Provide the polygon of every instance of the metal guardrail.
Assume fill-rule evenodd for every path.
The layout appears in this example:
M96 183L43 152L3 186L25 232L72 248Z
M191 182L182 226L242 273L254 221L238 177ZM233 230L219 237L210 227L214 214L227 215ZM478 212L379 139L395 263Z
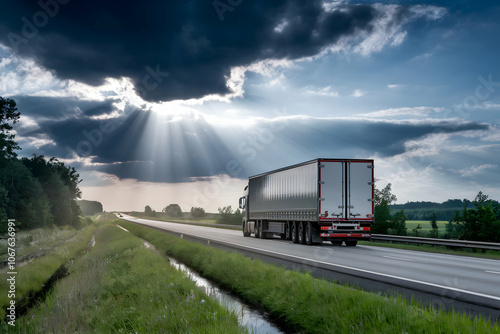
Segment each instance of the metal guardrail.
M446 239L442 239L428 238L418 237L400 236L394 235L372 234L370 239L373 241L386 241L404 243L408 243L423 244L443 246L461 248L469 248L485 250L493 250L500 251L500 243L496 243L473 241L462 240Z

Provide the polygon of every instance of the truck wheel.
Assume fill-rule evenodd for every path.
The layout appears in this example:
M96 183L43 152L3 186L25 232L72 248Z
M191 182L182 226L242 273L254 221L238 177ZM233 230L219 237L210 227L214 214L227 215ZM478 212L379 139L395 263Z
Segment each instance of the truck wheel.
M243 236L245 237L249 237L251 233L247 231L246 227L247 227L244 221L242 222L242 226Z
M348 241L345 241L346 245L346 246L351 247L356 246L357 244L357 240L352 240Z
M297 229L297 222L293 222L292 224L291 222L291 239L293 243L298 243L298 241L297 234L298 236Z
M311 222L305 222L305 243L308 245L313 245L313 227Z
M264 239L266 238L266 234L267 233L263 232L264 227L264 223L262 220L259 224L259 231L258 229L259 234L259 238Z
M255 222L254 235L255 238L260 238L259 230L260 230L259 222Z
M304 222L299 222L298 225L298 243L301 244L305 244L304 232Z

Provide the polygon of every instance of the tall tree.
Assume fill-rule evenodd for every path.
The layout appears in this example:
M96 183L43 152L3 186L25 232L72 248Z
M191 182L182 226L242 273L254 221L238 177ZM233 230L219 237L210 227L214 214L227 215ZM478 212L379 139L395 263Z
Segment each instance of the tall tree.
M204 209L200 207L192 207L190 213L191 211L191 216L195 218L201 218L206 216L206 213Z
M222 224L228 224L237 225L241 224L242 219L242 215L240 210L238 208L234 213L231 206L225 206L223 207L218 209L219 214L219 218L217 219L217 223Z
M79 227L81 211L75 200L81 197L81 192L78 185L81 181L75 169L65 165L54 158L47 161L44 157L34 155L31 159L25 158L18 160L15 151L20 149L19 145L14 141L15 136L11 132L13 125L19 121L20 115L14 100L0 97L0 219L13 218L20 222L20 228L32 228L46 225L53 222L58 225L64 225L68 224Z
M78 185L81 181L78 174L75 169L65 165L54 158L47 160L42 155L38 156L34 154L31 159L25 158L22 159L23 164L30 169L33 176L37 178L49 200L51 207L51 211L56 225L64 225L69 224L78 227L80 223L81 210L75 201L82 196Z
M20 112L18 112L15 101L11 99L5 99L2 97L0 97L0 164L7 159L13 158L17 156L14 150L19 150L21 149L17 143L14 140L15 135L9 132L14 128L9 123L14 124L18 122L20 117Z
M390 210L386 201L382 200L379 204L375 205L374 222L371 228L372 233L379 234L387 234L390 227L391 229L392 225Z
M2 192L7 199L2 205L7 218L15 219L20 223L19 228L32 228L49 224L53 217L50 212L50 204L38 180L32 176L31 171L27 168L17 159L8 159L0 169L0 197Z
M492 200L488 200L488 196L481 192L480 191L473 202L475 207L468 210L465 199L462 214L457 213L454 220L447 225L447 236L449 237L475 241L500 242L500 215L495 212L498 202Z
M396 235L403 235L401 236L407 235L406 219L407 220L408 219L403 210L400 210L392 216L392 228L393 230Z
M375 189L374 193L375 197L375 213L374 222L371 228L372 232L378 234L388 234L389 229L393 229L395 233L406 235L406 223L407 218L402 210L393 217L390 213L389 204L397 200L396 195L392 194L391 183L389 183L381 190Z
M376 205L380 204L384 201L389 205L393 202L397 201L397 199L396 195L392 194L392 185L393 184L389 183L381 190L375 188L374 192L375 202Z
M183 215L182 211L179 205L177 204L170 204L162 210L167 216L172 217L182 217Z
M434 212L432 217L431 224L432 229L430 232L429 236L432 238L438 238L438 233L439 235L438 228L436 217L436 213Z

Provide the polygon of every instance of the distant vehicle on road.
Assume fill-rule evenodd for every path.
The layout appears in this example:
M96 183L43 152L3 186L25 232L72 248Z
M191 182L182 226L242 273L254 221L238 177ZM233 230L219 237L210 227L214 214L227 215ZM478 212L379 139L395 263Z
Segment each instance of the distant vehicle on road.
M296 243L311 245L329 240L333 245L341 245L344 241L347 246L356 246L358 240L369 240L371 236L370 230L374 217L374 161L370 159L323 159L309 161L250 177L243 196L238 202L243 215L242 228L244 237L248 237L253 233L256 238L270 238L276 235Z

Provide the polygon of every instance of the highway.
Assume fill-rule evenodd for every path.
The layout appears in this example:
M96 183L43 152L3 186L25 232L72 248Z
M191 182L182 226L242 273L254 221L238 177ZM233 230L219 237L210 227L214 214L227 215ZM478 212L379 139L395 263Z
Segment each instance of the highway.
M248 256L261 258L266 261L308 271L315 276L339 281L343 283L356 284L366 290L382 292L398 293L406 297L413 297L425 303L448 310L453 308L472 314L481 314L496 321L500 320L500 261L485 259L361 245L354 247L334 247L327 241L321 245L311 246L294 244L290 241L276 239L259 239L252 237L243 237L242 232L223 229L142 219L124 215L122 219L174 233L188 239L200 241L224 248L237 250Z

